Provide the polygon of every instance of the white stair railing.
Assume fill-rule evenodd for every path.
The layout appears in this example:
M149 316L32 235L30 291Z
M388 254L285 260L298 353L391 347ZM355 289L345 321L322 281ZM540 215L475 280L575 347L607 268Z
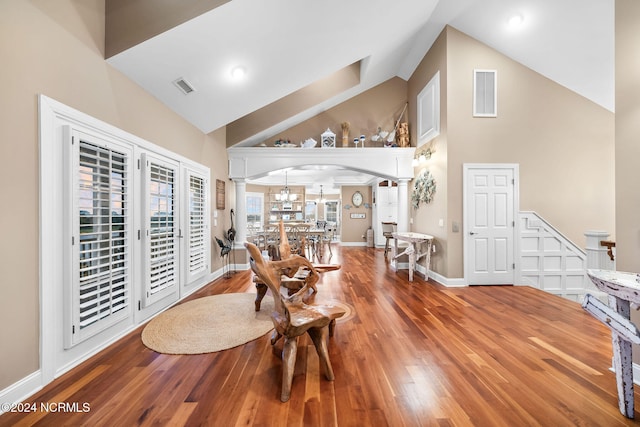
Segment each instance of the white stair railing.
M589 293L599 296L595 287L587 277L586 270L588 268L587 253L576 245L535 212L519 212L519 245L520 249L516 272L517 282L547 291L577 302L582 302L585 294Z

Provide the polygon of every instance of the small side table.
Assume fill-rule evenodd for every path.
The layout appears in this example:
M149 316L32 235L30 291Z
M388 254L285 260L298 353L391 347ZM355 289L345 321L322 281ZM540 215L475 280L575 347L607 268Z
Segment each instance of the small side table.
M394 254L393 259L395 260L403 255L408 255L409 261L409 281L413 281L413 274L416 269L417 263L423 256L426 256L426 276L428 277L433 236L425 234L413 232L393 232L392 235L394 239ZM401 253L398 253L398 240L409 242L409 246ZM426 249L423 253L419 251L426 242Z

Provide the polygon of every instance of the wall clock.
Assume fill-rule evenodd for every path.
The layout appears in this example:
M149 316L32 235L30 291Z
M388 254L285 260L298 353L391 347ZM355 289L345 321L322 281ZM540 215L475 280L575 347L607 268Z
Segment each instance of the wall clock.
M360 191L356 191L352 196L352 202L355 207L359 207L362 205L363 201L363 196L361 192Z

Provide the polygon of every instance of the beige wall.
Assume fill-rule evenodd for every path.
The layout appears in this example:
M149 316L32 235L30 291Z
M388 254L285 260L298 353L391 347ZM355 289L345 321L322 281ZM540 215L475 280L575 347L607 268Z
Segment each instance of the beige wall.
M365 203L372 204L372 192L370 186L341 186L341 214L342 218L340 236L341 242L350 243L366 243L366 230L372 226L372 217L371 219L372 210L365 207ZM356 191L360 191L363 196L363 205L358 208L354 207L351 201L353 195ZM365 219L352 219L350 213L365 213ZM345 205L351 205L351 209L344 209ZM362 237L364 234L365 238Z
M454 29L447 26L447 114L447 223L450 227L453 221L463 224L462 197L462 167L464 163L516 163L520 165L520 210L536 212L582 248L585 243L584 232L588 230L607 230L615 239L614 206L614 114ZM472 118L473 68L497 69L498 118ZM463 233L451 233L449 227L448 238L447 277L463 277Z
M396 77L389 80L373 88L301 123L288 129L265 142L267 146L272 146L274 141L278 139L286 139L298 144L308 138L313 138L320 143L320 135L329 127L336 135L336 147L342 147L342 137L341 122L350 122L350 141L364 133L367 138L366 146L374 146L368 138L377 132L377 128L381 127L388 131L392 129L406 102L406 81ZM349 147L355 147L351 141Z
M109 0L105 1L106 9L106 36L105 51L108 58L149 39L228 2L230 0L182 0L178 2L171 2L152 0Z
M440 70L441 98L441 134L430 143L417 149L433 148L434 154L427 163L416 168L416 176L424 166L434 175L437 187L433 202L409 213L413 219L412 230L436 236L436 253L432 258L432 270L448 278L463 278L463 252L462 169L464 163L517 163L520 168L520 210L536 212L578 245L584 247L586 230L607 230L615 240L614 204L614 114L471 38L451 27L446 27L408 81L394 78L266 141L267 145L280 138L298 142L310 137L317 138L327 126L337 133L340 146L340 122L349 121L351 125L350 139L361 133L370 135L380 126L389 130L407 100L412 145L416 145L416 97L436 71ZM498 73L498 118L472 118L473 68L497 69ZM342 241L361 241L361 232L345 235L343 227ZM456 222L460 231L452 231Z
M637 77L640 73L640 63L637 59L640 48L640 3L635 0L616 0L615 7L616 32L615 36L616 44L615 64L616 74L616 116L615 121L616 143L615 152L616 188L616 225L617 229L616 250L616 266L619 271L640 272L640 192L637 184L640 180L640 169L637 164L640 157L640 143L638 137L640 133L640 82ZM640 356L638 346L634 346L633 359L635 363L640 363ZM640 314L632 309L632 320L636 325L640 324Z
M0 211L0 232L3 242L0 251L0 278L0 323L5 326L0 331L1 353L0 390L39 369L39 304L38 251L39 243L38 222L39 208L38 195L40 190L38 182L38 120L37 97L40 93L186 157L211 167L213 183L218 178L226 179L227 171L224 131L204 135L106 63L103 58L104 34L104 0L75 0L42 1L1 0L0 7L0 72L6 84L0 99L0 155L5 161L0 173L3 207ZM221 266L215 250L212 255L213 270Z
M410 215L415 222L410 226L412 231L433 235L436 252L431 256L430 269L445 277L449 276L448 265L448 242L451 228L448 223L447 204L448 196L447 187L447 92L447 32L443 31L414 72L408 82L408 94L410 118L410 126L412 145L417 145L417 96L424 87L439 70L440 76L440 134L430 142L426 142L417 149L417 153L423 152L428 148L432 148L433 154L426 163L415 168L416 177L425 166L433 176L436 183L436 191L433 201L427 205L421 204L418 210L410 209ZM412 183L409 183L409 206L411 206ZM444 219L444 227L439 226L439 219Z
M615 121L616 143L615 163L616 171L616 218L617 236L616 240L617 268L624 271L640 271L640 190L639 185L640 177L640 111L640 63L637 56L640 51L640 2L633 0L616 0L615 6L616 10L616 62L615 66L616 72L616 116Z
M338 95L360 83L360 60L331 74L273 102L234 121L227 125L227 148L239 143L244 140L298 114L300 112L314 107L324 101Z

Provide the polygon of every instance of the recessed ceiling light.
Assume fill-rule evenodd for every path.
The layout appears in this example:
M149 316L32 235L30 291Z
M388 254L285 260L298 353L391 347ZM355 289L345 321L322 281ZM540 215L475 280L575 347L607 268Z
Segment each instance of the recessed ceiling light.
M508 19L507 24L509 28L514 29L518 28L522 26L524 22L524 18L523 15L519 14L514 14L516 15L513 15Z
M246 73L246 71L245 67L241 66L237 66L231 69L231 75L234 80L241 80L245 77Z

